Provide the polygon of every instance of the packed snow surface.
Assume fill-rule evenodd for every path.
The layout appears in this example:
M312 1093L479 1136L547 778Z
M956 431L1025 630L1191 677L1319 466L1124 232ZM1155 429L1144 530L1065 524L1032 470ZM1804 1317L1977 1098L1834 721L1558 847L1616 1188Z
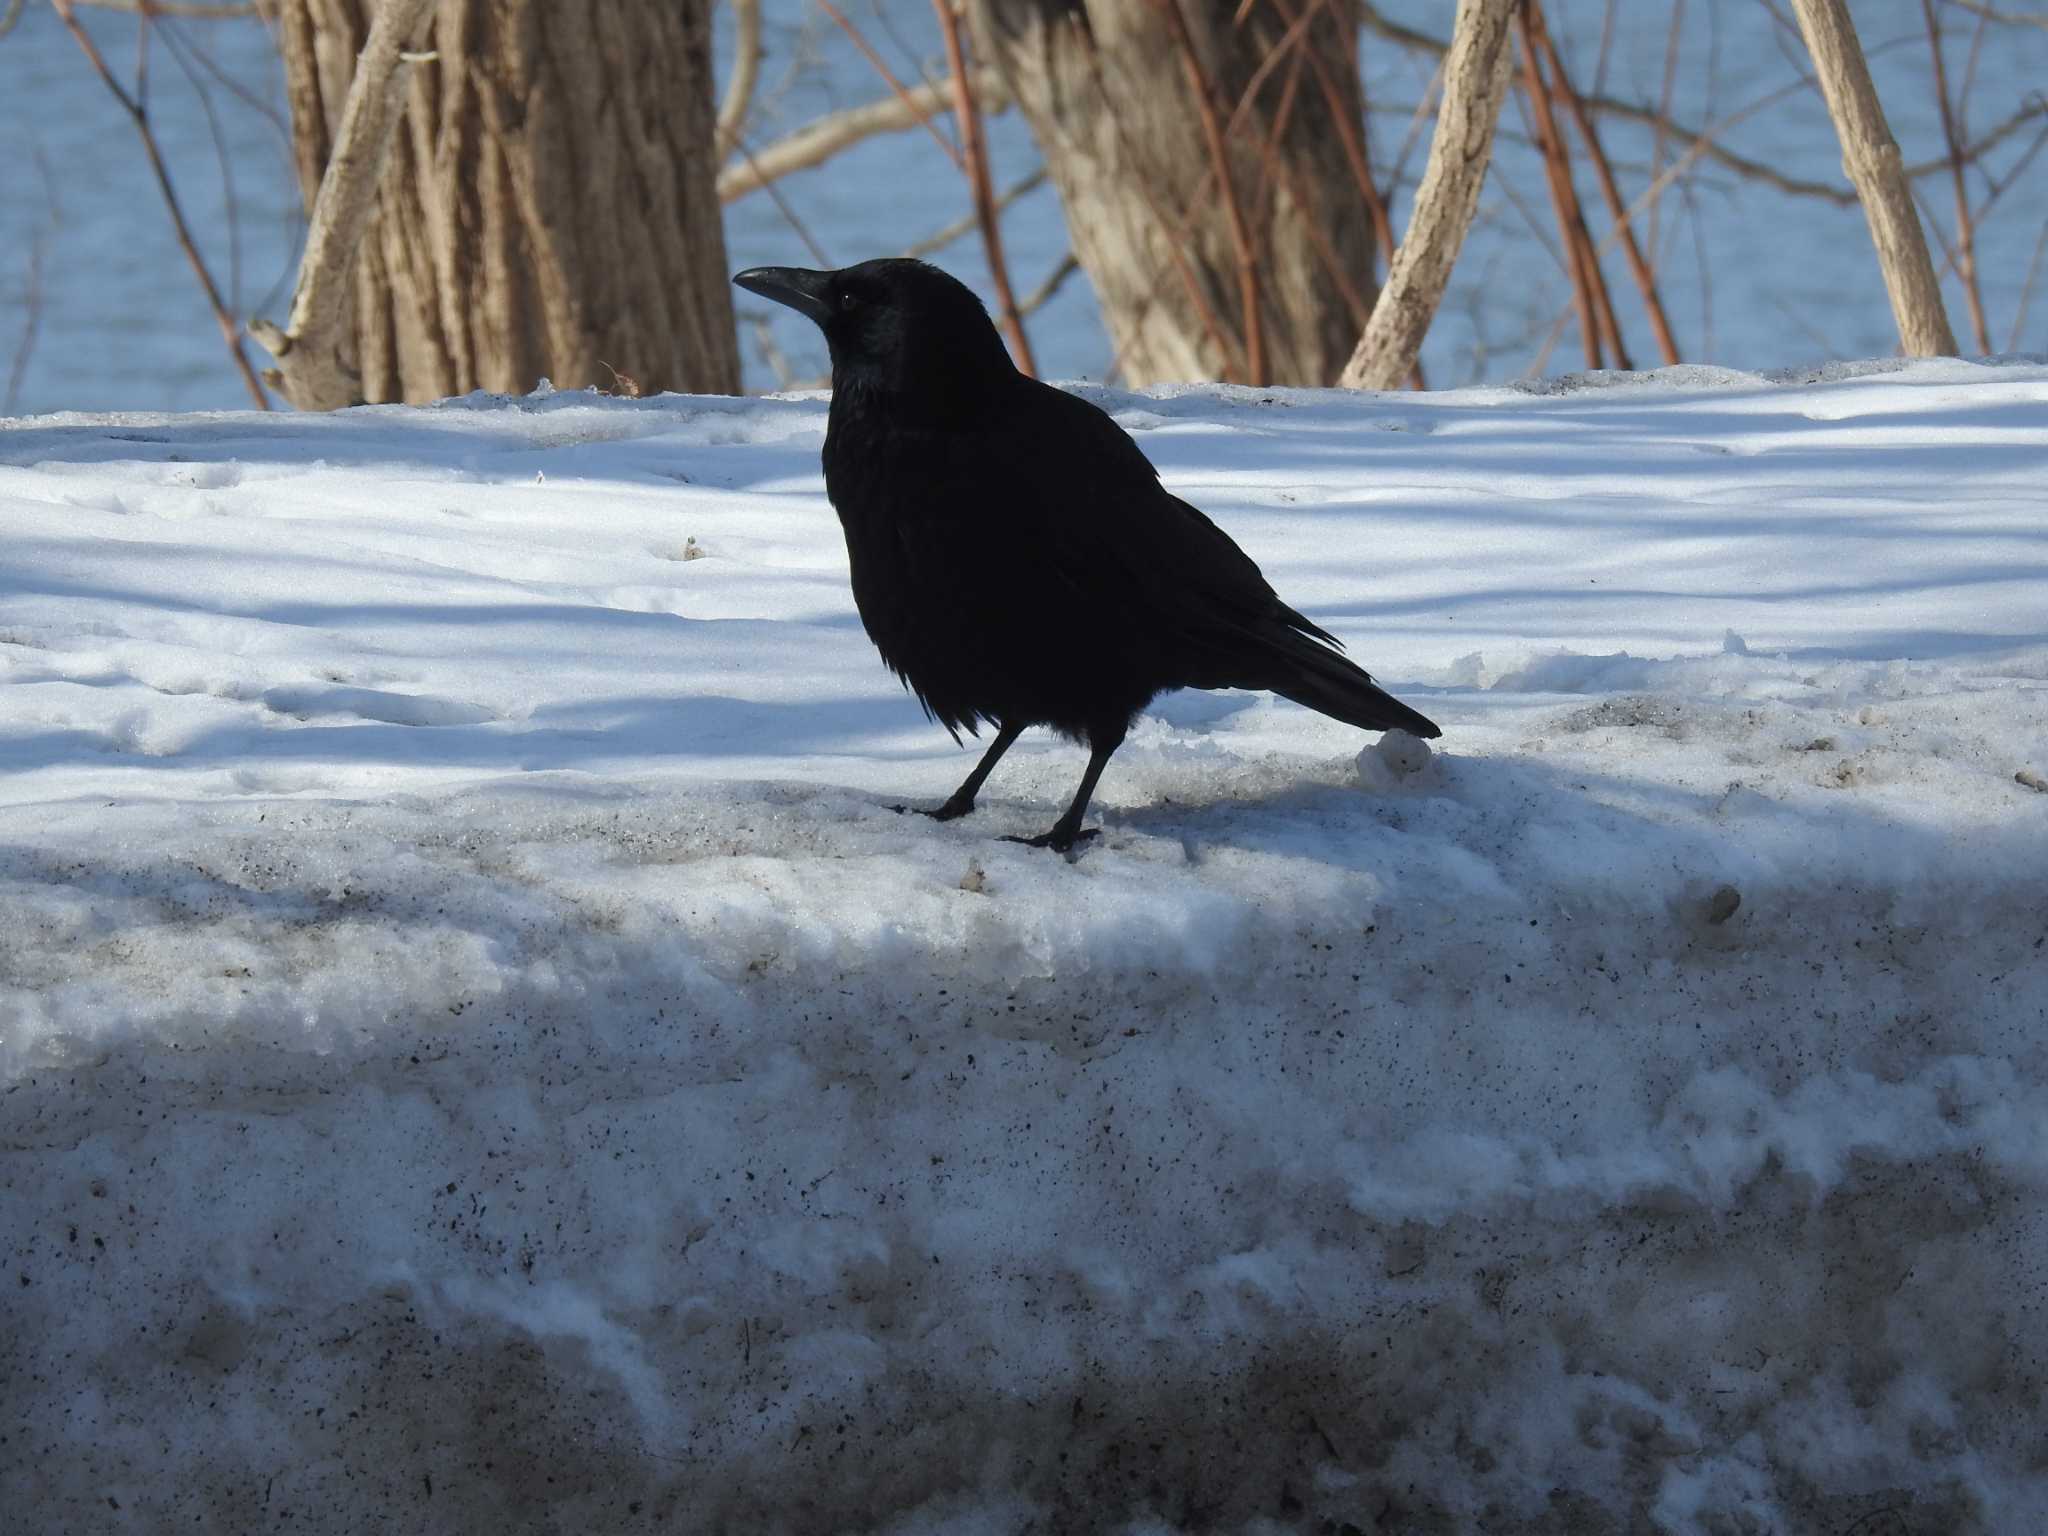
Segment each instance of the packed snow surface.
M1434 753L1252 694L1170 695L1134 731L1097 798L1105 835L1073 861L996 839L1049 826L1080 774L1080 751L1036 732L998 770L975 817L942 826L895 809L942 799L972 763L885 673L859 629L818 467L824 400L528 398L300 416L59 416L0 423L0 1463L9 1528L56 1531L2033 1531L2048 1505L2048 903L2048 365L1939 362L1770 378L1699 369L1420 397L1192 389L1094 398L1383 682L1444 725Z

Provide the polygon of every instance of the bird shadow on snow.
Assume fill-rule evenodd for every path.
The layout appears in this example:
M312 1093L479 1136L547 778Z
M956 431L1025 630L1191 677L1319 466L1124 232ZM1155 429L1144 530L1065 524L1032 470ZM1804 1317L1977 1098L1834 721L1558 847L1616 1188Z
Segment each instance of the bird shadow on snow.
M920 748L892 749L881 743L908 723L905 702L888 698L781 701L707 695L674 698L625 696L541 706L522 721L436 724L363 717L356 690L337 689L330 709L316 693L280 701L273 713L295 716L304 723L285 728L259 720L227 722L201 729L161 759L188 770L244 770L285 763L335 767L382 764L509 772L597 768L609 762L784 754L849 754L892 760L927 756ZM40 768L120 749L82 732L65 731L18 738L0 745L0 764L16 769Z
M1104 839L1087 857L1117 857L1124 837L1177 841L1191 865L1218 855L1271 855L1346 872L1383 875L1396 871L1434 883L1452 874L1451 887L1434 894L1451 898L1460 882L1478 881L1465 894L1501 894L1499 862L1539 834L1554 840L1543 855L1593 867L1632 848L1693 846L1702 856L1718 842L1716 808L1723 796L1618 773L1597 773L1526 758L1438 754L1414 779L1375 786L1332 776L1329 766L1303 761L1291 783L1285 765L1270 765L1265 786L1249 792L1185 781L1148 802L1106 807L1101 814ZM1853 835L1875 837L1886 819L1874 813L1813 817L1772 802L1760 802L1792 826L1810 821L1813 839L1837 846L1859 819L1867 824ZM1006 820L1021 814L999 799L989 802Z

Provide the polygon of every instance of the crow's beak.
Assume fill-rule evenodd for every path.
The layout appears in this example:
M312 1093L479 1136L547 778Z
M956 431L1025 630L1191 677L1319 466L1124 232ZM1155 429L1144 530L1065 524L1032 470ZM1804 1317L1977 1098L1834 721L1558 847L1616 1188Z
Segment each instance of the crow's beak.
M758 267L739 272L732 280L735 285L792 308L823 325L832 313L825 294L835 273L796 268Z

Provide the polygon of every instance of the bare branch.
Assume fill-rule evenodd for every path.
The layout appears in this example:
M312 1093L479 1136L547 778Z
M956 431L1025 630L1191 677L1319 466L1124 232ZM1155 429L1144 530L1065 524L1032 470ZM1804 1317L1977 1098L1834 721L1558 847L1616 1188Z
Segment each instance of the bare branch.
M1003 253L999 217L989 169L989 160L979 111L973 95L959 17L950 0L933 0L952 74L953 95L965 169L1002 320L1015 361L1022 371L1036 376L1037 367L1012 287Z
M71 3L156 18L200 19L206 20L266 17L272 9L261 0L71 0Z
M29 244L23 295L25 312L23 330L10 366L4 395L0 395L0 416L9 416L15 413L29 365L39 337L46 301L43 278L49 238L47 229L38 229Z
M1955 355L1956 348L1897 143L1888 126L1844 0L1792 0L1841 144L1845 169L1859 192L1905 353L1912 356Z
M2044 255L2048 255L2048 221L2044 221L2033 250L2021 288L2006 350L2011 351L2018 349L2031 300L2043 262Z
M1644 298L1646 310L1664 362L1673 365L1680 359L1653 273L1625 216L1626 212L1611 165L1588 113L1571 85L1564 62L1551 37L1538 6L1531 4L1525 22L1548 61L1557 93L1562 98L1586 147L1608 209L1616 224L1631 271Z
M903 249L905 257L921 258L941 249L978 226L978 213L971 211ZM999 212L1005 210L1020 198L1044 184L1048 173L1042 164L998 195L995 205Z
M1535 32L1540 23L1540 10L1534 0L1523 0L1519 15L1524 91L1544 165L1554 212L1569 263L1575 307L1588 369L1603 367L1603 342L1621 368L1629 366L1597 256L1593 250L1572 176L1569 155L1552 108L1550 87L1541 70Z
M1947 2L1987 20L2009 25L2026 25L2048 29L2048 16L2023 15L2000 11L1980 0L1947 0Z
M1070 250L1061 259L1047 276L1020 305L1020 312L1027 316L1035 312L1052 298L1079 267L1079 261Z
M934 113L947 110L952 98L951 79L909 88L904 97L892 96L824 116L724 167L717 178L720 202L729 203L786 175L816 166L852 145L879 134L902 131L926 123ZM997 71L980 67L972 73L971 88L984 116L1003 111L1010 103L1009 92Z
M1676 0L1666 38L1664 65L1653 135L1649 174L1654 181L1663 166L1670 123L1671 103L1674 95L1685 7L1684 0ZM1659 223L1661 204L1660 200L1650 205L1647 222L1647 241L1653 255L1659 248ZM1603 81L1596 76L1596 91Z
M1390 214L1373 174L1362 126L1347 103L1340 84L1326 68L1319 51L1302 43L1297 44L1307 59L1331 117L1339 131L1339 142L1354 182L1370 218L1383 261L1390 270L1395 250ZM1329 273L1358 317L1361 329L1369 317L1370 308L1352 277L1328 251L1319 221L1310 220L1308 228ZM1297 37L1299 30L1315 19L1325 0L1312 0L1298 16L1291 10L1291 0L1273 0L1289 26L1288 39ZM1419 365L1411 383L1421 388Z
M814 0L821 10L833 19L864 56L904 106L927 131L957 169L965 170L962 152L940 132L934 121L934 109L920 108L919 97L900 82L881 57L831 0Z
M76 18L73 0L51 0L51 4L103 83L130 118L138 134L171 220L178 242L201 285L234 364L258 410L272 408L242 348L240 333L192 236L142 101L119 84L94 42Z
M740 138L758 81L763 54L760 0L730 0L735 26L735 43L732 73L717 116L715 141L717 158L722 163L732 152Z
M383 163L402 106L399 88L402 54L423 24L432 0L382 0L358 61L332 149L314 203L287 330L265 319L252 322L251 333L280 363L271 380L299 410L335 409L361 400L361 382L341 359L342 326L348 312L345 289L357 247L373 210Z
M1153 0L1174 35L1195 100L1215 175L1220 181L1229 228L1237 260L1247 362L1246 384L1261 385L1267 383L1257 250L1253 242L1229 163L1215 87L1202 65L1186 21L1179 8L1180 0Z
M1784 193L1826 201L1845 207L1856 205L1856 194L1835 184L1789 177L1767 164L1744 156L1713 140L1716 133L1731 125L1732 119L1724 118L1698 131L1675 121L1657 107L1590 92L1580 98L1590 111L1660 129L1695 152L1689 159L1707 158L1745 178L1770 185ZM1448 46L1443 40L1391 21L1379 13L1369 0L1358 0L1362 22L1368 30L1414 52L1441 59ZM2001 123L1964 147L1964 159L1972 163L2031 121L2048 113L2048 101L2037 97L2021 105ZM1947 172L1950 158L1945 155L1906 166L1909 180ZM2003 13L1993 19L2009 22L2032 20ZM1814 82L1804 74L1795 84L1802 87ZM1974 10L1965 0L1947 0ZM1659 177L1658 185L1668 185L1668 180Z
M1952 260L1963 290L1979 353L1989 354L1991 344L1975 256L1975 230L1969 201L1962 142L1964 135L1951 102L1944 51L1932 0L1921 0L1933 67L1933 78L1944 142L1949 152L1956 227Z
M1339 381L1347 388L1395 388L1411 369L1436 310L1477 205L1512 60L1511 23L1515 0L1458 0L1451 50L1444 63L1444 92L1422 182L1417 191L1411 221L1366 328Z

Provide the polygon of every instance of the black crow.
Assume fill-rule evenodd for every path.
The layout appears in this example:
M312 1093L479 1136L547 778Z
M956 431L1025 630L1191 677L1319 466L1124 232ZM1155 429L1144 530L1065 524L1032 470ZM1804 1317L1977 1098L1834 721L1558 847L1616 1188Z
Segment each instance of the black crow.
M1018 372L979 299L946 272L912 259L881 259L834 271L762 267L738 273L735 284L804 313L822 328L831 354L833 390L822 457L827 491L845 531L856 608L882 658L955 738L990 724L995 739L971 774L933 816L944 821L969 813L989 772L1026 727L1043 724L1089 747L1091 756L1071 805L1047 833L1020 841L1064 851L1086 836L1081 825L1101 773L1138 713L1159 693L1181 687L1267 689L1359 728L1439 737L1438 726L1378 688L1329 634L1280 601L1254 562L1201 512L1165 490L1137 444L1100 408Z

